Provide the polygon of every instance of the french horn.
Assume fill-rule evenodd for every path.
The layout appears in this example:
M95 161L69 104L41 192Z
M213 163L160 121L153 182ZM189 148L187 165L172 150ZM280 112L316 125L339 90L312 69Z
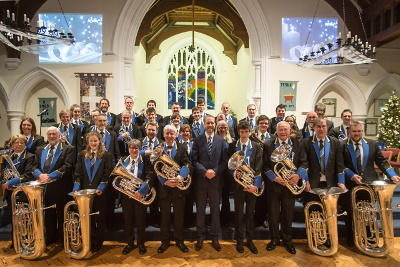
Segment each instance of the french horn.
M347 215L347 211L341 214L337 214L337 202L340 194L347 192L349 190L337 187L333 187L329 189L314 188L310 192L318 195L321 199L321 203L314 201L308 202L304 209L308 245L311 251L320 256L331 256L337 253L338 249L338 240L337 217L344 215ZM320 247L327 242L330 239L330 248L325 249ZM315 210L310 210L311 207L320 207Z
M248 189L253 185L255 180L254 171L245 161L245 156L243 151L236 151L230 158L228 162L228 168L232 170L234 170L234 172L233 176L236 182L237 182L246 189ZM262 188L257 188L257 189L253 194L258 197L259 196L263 193L265 187L264 185L264 181L262 181ZM237 176L239 172L241 174L239 179Z
M154 201L156 194L155 188L151 188L147 195L143 196L140 200L135 199L135 194L141 187L144 182L140 179L136 177L124 167L120 159L111 174L118 176L114 179L112 184L115 189L136 200L140 202L145 205L149 205Z
M354 229L354 241L355 245L360 251L369 256L378 257L382 257L390 253L394 246L394 239L393 216L392 210L400 207L398 204L395 208L392 208L392 199L393 193L397 185L389 180L376 180L378 181L367 182L363 182L363 185L354 187L351 193ZM362 191L366 191L368 193L370 200L357 200L357 194ZM383 243L382 245L377 219L377 210L379 213L382 229L382 235ZM375 208L375 203L377 203L378 209Z
M164 147L165 143L162 143L156 147L153 151L150 159L154 164L154 169L157 174L165 179L177 179L181 169L177 163L164 151ZM177 186L180 190L184 190L188 189L191 183L191 178L189 174L186 179L180 179Z
M73 259L83 259L90 253L91 239L90 235L91 229L91 217L89 216L99 214L99 212L91 213L91 210L94 198L96 194L96 189L87 189L85 190L79 190L76 194L73 192L68 194L74 198L74 201L68 202L64 208L64 224L63 228L64 232L64 249ZM76 212L71 206L77 206L78 212Z
M276 163L274 167L274 173L285 181L289 182L289 177L295 173L297 169L293 163L292 159L290 158L291 146L287 145L281 145L274 150L271 155L271 160ZM300 186L297 184L293 186L288 183L287 182L286 187L290 190L292 194L297 195L303 192L306 186L306 183L304 179L302 179L302 183ZM295 155L292 153L292 157Z

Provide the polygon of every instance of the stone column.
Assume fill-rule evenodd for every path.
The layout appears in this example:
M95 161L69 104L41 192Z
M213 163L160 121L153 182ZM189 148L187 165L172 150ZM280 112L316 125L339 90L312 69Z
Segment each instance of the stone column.
M261 102L261 60L252 60L252 63L255 69L255 86L253 96L252 98L255 105L256 105L258 112L259 115L261 111L261 106L260 108Z
M21 132L19 128L21 121L22 117L25 116L25 112L22 110L7 110L8 119L10 123L10 131L11 135L10 137Z

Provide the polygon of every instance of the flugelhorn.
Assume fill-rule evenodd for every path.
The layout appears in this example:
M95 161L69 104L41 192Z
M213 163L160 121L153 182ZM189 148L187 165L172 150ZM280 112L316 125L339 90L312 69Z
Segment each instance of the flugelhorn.
M234 170L234 172L233 176L236 182L237 182L246 189L248 189L253 185L255 180L254 171L245 161L245 156L243 151L236 151L230 158L228 162L228 168L232 170ZM253 194L258 197L259 196L263 193L265 187L264 186L264 181L262 181L262 188L257 188L257 189ZM240 178L236 177L239 172L240 174Z
M73 259L83 259L90 253L91 239L90 235L91 229L91 217L89 216L99 214L99 212L91 213L91 210L94 198L96 194L96 189L77 190L76 194L72 192L68 194L74 198L74 201L68 202L64 208L64 224L63 228L64 232L64 249ZM70 207L72 206L77 206L78 213Z
M390 253L394 246L394 240L393 217L392 210L400 207L398 204L395 208L392 208L392 199L393 193L397 185L389 180L376 180L378 181L364 182L362 186L357 186L351 191L354 229L354 238L355 246L362 252L367 255L375 257L382 257ZM382 229L383 245L379 246L380 236L380 231L378 225L376 212L379 211ZM365 191L369 194L370 200L357 200L357 192ZM378 209L375 208L375 201L378 205Z
M124 167L120 159L111 174L118 176L114 179L112 184L115 189L136 200L140 202L145 205L149 205L154 201L156 194L155 188L151 188L148 193L139 200L135 199L135 194L141 187L144 182L140 179L136 177Z
M274 150L271 155L271 160L276 163L274 167L274 173L285 181L289 182L289 177L296 172L297 169L293 163L292 159L290 158L291 146L287 145L281 145ZM306 182L302 178L302 182L301 187L297 184L293 186L288 183L287 182L286 186L294 195L298 195L304 190L306 186ZM292 157L295 155L292 153Z
M153 151L150 159L154 164L154 169L156 173L165 179L177 179L181 169L177 163L164 151L164 147L165 143L162 143L156 147ZM188 189L191 183L191 178L189 174L186 179L180 179L177 186L180 190L184 190Z
M39 258L44 251L46 246L44 232L44 210L50 208L55 208L56 204L46 208L43 206L43 192L46 184L35 181L31 181L18 185L17 188L13 191L12 198L13 240L16 253L20 255L21 258L29 260L33 260ZM25 192L29 203L21 203L16 201L16 196L20 191Z
M337 218L338 216L347 215L347 211L341 214L337 214L337 202L340 194L347 192L349 190L337 187L333 187L329 189L314 188L310 192L318 195L321 199L321 203L314 201L308 202L304 209L308 244L309 248L316 254L322 256L331 256L337 253L338 249L338 239ZM326 249L320 247L329 240L331 245L331 247ZM315 210L310 210L311 207L319 207Z

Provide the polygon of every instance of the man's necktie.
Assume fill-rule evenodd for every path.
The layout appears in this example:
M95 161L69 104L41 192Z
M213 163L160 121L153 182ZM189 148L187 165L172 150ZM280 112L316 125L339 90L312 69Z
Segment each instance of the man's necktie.
M261 140L264 141L265 139L265 135L263 134L261 134Z
M244 151L245 153L246 149L246 144L243 144L242 147L242 151Z
M250 119L250 128L252 131L253 127L253 119Z
M148 148L152 150L153 142L152 140L149 140L149 143Z
M210 135L208 138L207 147L208 145L208 150L209 154L211 154L212 148L212 138Z
M199 136L200 134L200 123L198 122L196 123L197 127L197 132Z
M351 127L347 126L346 129L346 135L348 138L349 134L349 128Z
M170 157L172 157L171 154L172 150L172 146L167 146L167 150Z
M130 171L133 173L135 169L135 160L132 160L131 163Z
M362 170L361 153L360 148L360 143L356 143L355 146L356 144L356 151L355 149L356 155L357 164L358 174L360 174L361 176Z
M95 156L95 152L92 152L91 155L90 159L91 161L90 172L93 173L94 165L96 161Z
M100 133L103 139L104 136L104 132L103 131L101 132Z
M18 157L18 155L17 154L13 154L11 157L11 160L14 162Z
M129 131L128 127L125 127L125 131L128 132Z
M65 124L63 129L65 129L62 131L67 132L68 130L68 126L66 125Z
M51 163L53 158L54 152L54 146L51 146L48 153L46 160L44 164L43 171L43 173L48 173L50 169Z
M324 174L325 174L325 168L324 151L324 143L322 139L319 141L320 143L319 147L320 151L320 159L321 173Z

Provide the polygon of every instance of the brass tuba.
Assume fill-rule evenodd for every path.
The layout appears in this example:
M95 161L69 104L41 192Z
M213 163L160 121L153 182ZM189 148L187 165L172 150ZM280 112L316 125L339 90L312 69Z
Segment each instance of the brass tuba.
M400 207L400 205L392 209L392 199L393 193L397 185L388 180L377 180L379 181L365 182L361 186L357 186L351 191L354 229L354 241L357 248L362 252L367 255L375 257L382 257L390 253L394 246L394 240L393 217L392 210ZM379 237L380 231L378 225L376 212L379 211L382 228L383 245L379 246ZM365 191L369 193L370 201L366 200L357 201L357 192ZM378 209L375 208L375 200L378 205Z
M87 189L85 190L79 190L75 195L74 192L68 194L74 198L74 201L69 201L64 208L64 224L63 228L64 232L64 249L66 253L70 254L71 257L75 259L83 259L90 253L91 239L90 235L91 227L91 215L99 214L100 212L90 213L95 195L96 195L96 189ZM78 213L70 207L72 206L77 206Z
M338 216L347 215L347 211L341 214L337 214L337 202L340 194L347 192L348 190L337 187L333 187L329 189L322 189L318 188L312 189L311 193L319 195L321 202L312 201L307 204L304 209L308 244L309 248L316 254L320 256L331 256L337 253L338 249L338 239L337 218ZM330 239L331 246L330 248L324 249L320 247L322 245ZM315 210L310 212L310 206L320 206L320 211Z
M249 189L251 185L254 185L255 176L254 175L254 171L250 166L249 167L245 161L245 156L243 151L236 151L231 157L228 162L228 168L232 170L235 170L233 176L236 182L237 182L246 189ZM258 197L259 196L263 193L265 187L264 186L264 180L262 183L262 189L258 188L253 194ZM236 177L237 173L241 173L240 178Z
M294 174L297 169L293 163L292 159L289 157L291 149L289 145L281 145L272 152L271 156L271 160L276 163L274 167L274 173L285 181L289 181L289 177ZM291 186L288 182L285 186L295 195L301 194L306 186L306 182L302 178L302 184L300 187L298 184ZM278 168L281 164L281 167L278 171ZM292 157L295 155L292 153Z
M154 162L154 169L156 173L165 179L173 179L177 178L181 169L177 163L164 151L164 144L166 143L162 143L154 149L150 158L151 162ZM184 190L188 189L191 183L191 178L189 174L186 179L180 179L177 186L180 190Z
M12 198L12 208L13 230L13 240L16 253L20 255L22 259L33 260L39 258L45 250L46 246L44 232L44 210L50 208L55 208L56 204L46 208L43 207L43 193L45 184L35 181L31 181L18 185L17 188L13 191ZM24 192L28 199L28 203L17 202L16 197L20 191Z
M139 190L141 186L144 182L140 179L136 177L124 167L120 159L111 174L118 176L114 179L112 184L115 189L136 200L140 202L145 205L149 205L155 200L156 192L154 188L151 188L147 195L142 197L142 199L138 200L133 196L135 196L135 192Z

